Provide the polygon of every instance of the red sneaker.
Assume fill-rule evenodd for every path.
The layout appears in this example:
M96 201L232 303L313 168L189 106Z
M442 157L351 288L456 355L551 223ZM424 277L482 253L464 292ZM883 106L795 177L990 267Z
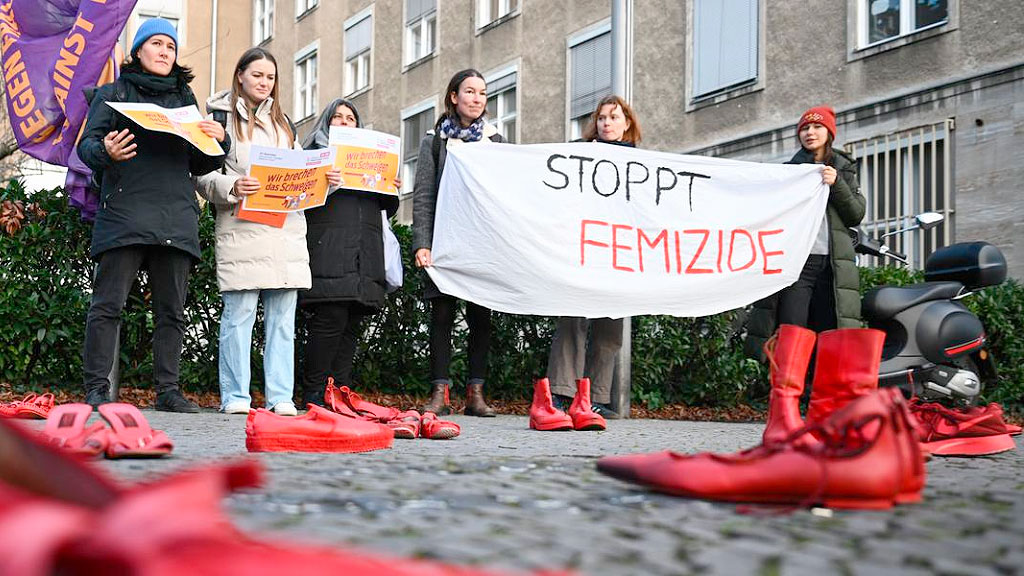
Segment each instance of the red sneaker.
M989 412L997 414L1001 419L1003 416L1003 409L1000 404L993 402L985 406L972 408L972 410L977 410L981 412ZM1020 435L1022 432L1022 427L1017 425L1008 423L1004 421L1004 425L1008 434L1012 436Z
M308 452L366 452L391 447L395 435L386 425L345 417L310 403L307 414L296 417L283 417L263 409L250 411L246 424L246 446L249 452L283 451Z
M1006 425L1001 416L1001 411L979 408L963 410L951 409L937 403L919 403L915 401L910 406L910 410L916 421L915 428L924 449L936 456L977 456L994 454L1015 449L1015 443L1008 433Z

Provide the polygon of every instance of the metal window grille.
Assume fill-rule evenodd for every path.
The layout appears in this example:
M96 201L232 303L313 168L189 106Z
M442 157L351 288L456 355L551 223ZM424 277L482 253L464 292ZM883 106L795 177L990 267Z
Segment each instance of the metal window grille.
M929 254L953 241L955 211L952 184L953 157L951 133L955 129L954 120L950 118L944 121L849 143L844 148L856 157L861 191L867 199L866 215L862 225L868 233L876 237L912 224L914 215L929 211L940 213L946 218L939 226L927 231L917 230L889 237L886 242L893 250L906 254L913 268L921 268ZM859 256L864 264L871 266L886 264L873 257Z

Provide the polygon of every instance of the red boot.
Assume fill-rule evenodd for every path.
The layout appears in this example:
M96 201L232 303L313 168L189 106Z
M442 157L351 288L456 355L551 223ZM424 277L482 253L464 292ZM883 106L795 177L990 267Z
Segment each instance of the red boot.
M788 504L798 506L823 505L836 508L885 509L895 504L920 501L925 475L923 457L915 437L906 404L898 390L884 389L861 397L819 424L810 425L794 433L790 439L733 454L710 454L684 455L671 452L602 458L598 462L598 470L611 476L675 495L719 501ZM805 442L801 437L812 434L820 436L821 441Z
M569 409L569 415L575 430L606 430L606 421L601 415L593 412L590 399L590 382L589 378L576 379L577 391L573 401Z
M535 380L533 401L530 410L529 428L542 431L573 430L573 420L568 414L554 408L548 378Z
M765 444L783 440L794 431L803 427L804 423L800 415L799 399L803 392L807 369L814 347L816 335L814 331L794 325L782 324L776 333L765 345L765 354L771 365L771 387L769 408L766 427L762 437Z
M820 423L852 401L878 388L878 375L885 333L879 330L855 328L832 330L820 333L818 337L816 364L810 400L806 418L807 424Z

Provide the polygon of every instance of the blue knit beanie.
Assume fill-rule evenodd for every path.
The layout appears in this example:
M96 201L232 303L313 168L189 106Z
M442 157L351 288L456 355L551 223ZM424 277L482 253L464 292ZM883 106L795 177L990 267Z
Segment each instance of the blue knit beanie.
M167 20L160 18L152 18L145 21L137 30L131 49L129 53L134 57L137 51L146 40L155 35L165 35L170 37L174 42L176 47L178 43L177 32L173 25Z

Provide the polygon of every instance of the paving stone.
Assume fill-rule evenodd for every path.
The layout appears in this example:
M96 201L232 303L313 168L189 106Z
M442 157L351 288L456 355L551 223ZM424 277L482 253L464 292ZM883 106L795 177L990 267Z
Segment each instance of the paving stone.
M144 411L153 426L166 431L176 442L175 454L165 460L103 461L98 465L131 482L202 463L254 456L266 465L268 482L264 490L233 495L225 500L225 507L243 530L279 540L363 548L393 555L437 558L449 562L516 570L569 568L584 574L775 574L1015 574L1024 568L1024 461L1019 450L987 458L931 460L924 503L878 512L836 511L826 519L803 509L785 515L738 514L735 506L683 499L652 493L598 474L593 466L597 456L673 449L681 451L734 451L758 444L763 426L755 424L628 420L611 422L609 430L599 433L544 433L528 430L525 417L503 416L487 420L454 415L464 434L452 441L398 440L391 450L362 454L246 454L244 446L244 417L215 414L182 415Z

